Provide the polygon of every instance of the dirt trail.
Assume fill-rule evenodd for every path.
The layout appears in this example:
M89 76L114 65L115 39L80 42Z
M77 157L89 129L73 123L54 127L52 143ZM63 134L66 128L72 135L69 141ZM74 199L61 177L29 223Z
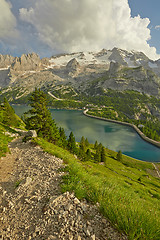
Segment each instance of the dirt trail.
M127 239L127 237L117 232L105 218L98 212L97 207L87 203L86 201L80 201L73 195L75 194L69 192L62 194L59 187L62 180L62 176L66 173L63 172L63 161L43 151L39 146L35 146L30 143L22 143L22 138L19 138L10 143L10 147L11 153L1 159L0 184L0 239L5 240L56 240L61 239L68 240L102 240L112 239L115 240L120 240Z
M19 153L18 149L16 149L17 142L22 140L14 139L10 144L9 142L9 147L11 152L9 153L4 157L0 158L0 182L4 181L4 182L8 180L12 174L13 172L14 166L16 159L17 158Z

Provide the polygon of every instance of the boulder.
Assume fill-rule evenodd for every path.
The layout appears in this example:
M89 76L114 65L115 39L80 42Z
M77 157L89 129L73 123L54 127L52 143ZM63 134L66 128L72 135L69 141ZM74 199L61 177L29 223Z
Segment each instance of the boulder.
M23 139L23 142L26 142L31 140L32 138L37 137L37 134L35 130L29 130L29 131L25 133L25 135Z
M37 134L35 130L30 130L26 133L26 137L32 137L30 138L34 137L37 137Z

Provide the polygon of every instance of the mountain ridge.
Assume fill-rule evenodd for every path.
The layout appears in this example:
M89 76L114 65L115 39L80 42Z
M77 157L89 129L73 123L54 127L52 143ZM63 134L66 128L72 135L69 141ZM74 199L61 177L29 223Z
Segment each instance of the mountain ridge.
M114 48L111 50L102 49L100 52L82 52L56 55L49 58L40 58L36 53L24 54L20 57L13 57L9 55L0 55L0 83L1 95L4 95L7 91L10 95L9 101L14 102L11 92L17 92L15 98L21 98L21 96L26 96L33 91L36 87L40 88L45 87L46 89L48 85L53 87L61 85L66 86L71 86L75 91L86 92L93 86L92 82L96 79L97 83L94 88L101 87L104 92L109 88L117 91L132 90L158 97L160 96L160 59L155 61L151 60L142 52L130 51Z

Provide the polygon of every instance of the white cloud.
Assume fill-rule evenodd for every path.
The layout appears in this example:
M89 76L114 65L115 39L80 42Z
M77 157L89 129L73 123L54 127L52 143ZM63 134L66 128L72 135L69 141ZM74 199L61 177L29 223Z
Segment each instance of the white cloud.
M156 25L155 28L156 29L160 30L158 29L160 29L160 25Z
M151 58L154 59L160 57L156 54L156 50L154 47L150 47L147 42L151 37L148 26L150 22L148 18L143 19L139 16L132 18L129 6L127 0L85 0L34 0L32 7L28 9L24 8L20 8L20 19L33 25L36 29L41 40L54 50L68 52L90 50L98 50L102 48L110 49L116 46L124 49L142 51Z
M11 40L10 37L16 37L18 32L17 33L16 26L16 19L14 15L12 14L11 9L11 4L5 0L0 0L1 1L0 4L0 39L2 40L9 41Z

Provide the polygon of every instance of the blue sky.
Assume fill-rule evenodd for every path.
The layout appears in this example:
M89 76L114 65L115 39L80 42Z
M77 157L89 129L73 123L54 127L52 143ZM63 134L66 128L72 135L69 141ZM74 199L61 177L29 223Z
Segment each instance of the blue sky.
M146 17L150 19L150 22L149 27L151 31L151 39L149 42L150 46L152 46L156 47L158 53L160 54L160 0L129 0L129 5L131 9L131 14L133 17L139 14L142 18L146 18Z
M82 51L97 51L103 48L110 49L117 47L128 50L134 50L143 52L152 59L156 59L160 58L160 16L159 12L160 6L160 0L98 0L42 0L0 0L0 54L10 54L15 56L19 56L24 53L36 52L42 57L47 57L58 53Z

